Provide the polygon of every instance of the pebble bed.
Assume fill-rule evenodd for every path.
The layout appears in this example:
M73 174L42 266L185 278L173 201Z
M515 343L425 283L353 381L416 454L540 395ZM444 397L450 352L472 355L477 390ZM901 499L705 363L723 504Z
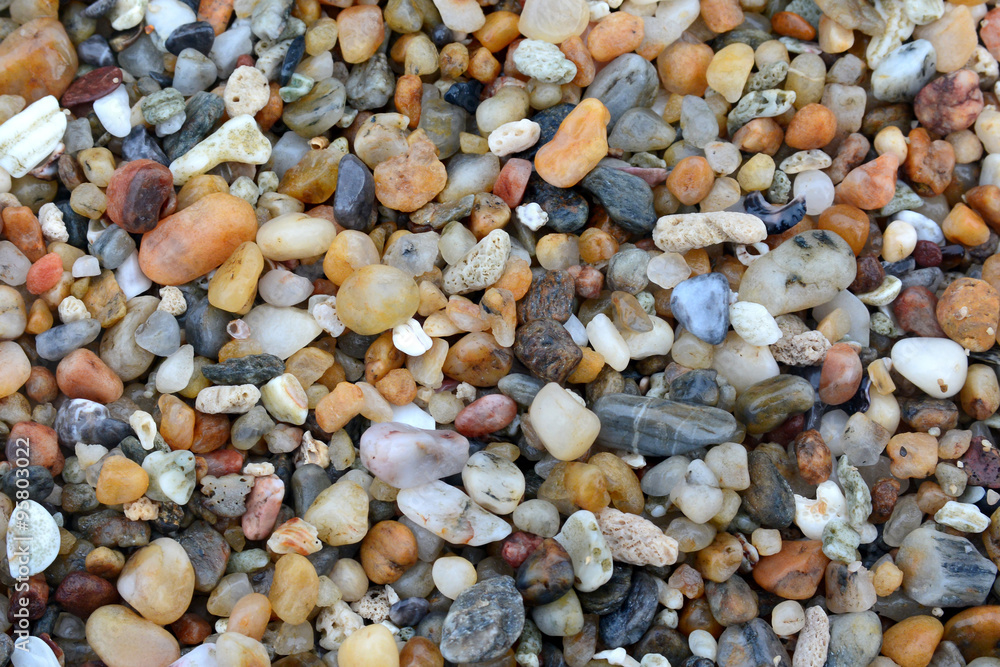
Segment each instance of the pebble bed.
M1000 455L992 428L1000 428L1000 89L1000 7L970 0L361 0L0 0L0 517L0 664L25 667L1000 667Z

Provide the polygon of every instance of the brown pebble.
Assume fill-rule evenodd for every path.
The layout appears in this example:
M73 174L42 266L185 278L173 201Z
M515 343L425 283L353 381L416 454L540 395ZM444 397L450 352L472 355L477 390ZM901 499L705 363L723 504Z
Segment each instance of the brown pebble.
M361 543L359 559L366 574L373 583L381 585L394 583L411 567L418 561L417 542L411 530L403 524L395 521L381 521L370 529Z
M72 352L60 361L56 370L56 380L61 391L70 398L82 398L105 404L110 403L120 398L123 392L123 381L95 354L84 347Z
M762 557L752 571L754 580L767 591L785 599L806 600L814 595L823 577L829 560L822 552L822 542L817 540L806 540L802 541L783 541L781 551L774 555Z
M794 440L793 445L799 472L803 479L810 484L816 485L828 480L832 470L832 456L830 451L819 432L813 429L801 432Z
M55 601L68 612L85 620L97 609L102 606L116 603L118 595L114 585L102 577L86 572L72 572L59 584L54 596Z
M914 101L914 113L922 125L932 132L942 137L971 126L984 108L984 98L979 86L979 76L971 69L959 69L934 80L927 84L917 95Z

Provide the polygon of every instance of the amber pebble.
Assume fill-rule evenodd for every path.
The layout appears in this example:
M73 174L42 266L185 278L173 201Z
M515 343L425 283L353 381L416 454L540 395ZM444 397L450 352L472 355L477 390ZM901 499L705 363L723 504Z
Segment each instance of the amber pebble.
M137 463L123 456L113 456L106 459L102 466L96 490L96 496L98 501L106 505L116 505L135 501L143 495L148 488L149 478L145 470Z
M369 580L376 584L390 584L396 581L411 567L417 562L417 542L412 532L407 526L395 521L381 521L371 528L361 543L359 559Z
M189 450L193 443L196 418L195 410L175 396L168 394L160 395L157 404L162 416L159 431L165 442L174 450Z
M333 388L331 392L322 398L316 406L315 415L318 424L323 430L332 433L340 429L361 412L365 402L362 390L355 385L347 382L341 382Z
M890 470L895 478L902 479L920 479L933 475L938 459L938 443L935 437L925 433L903 433L894 436L890 439L885 451L891 460Z
M707 71L715 53L709 45L701 43L690 43L683 40L676 40L657 57L657 69L662 85L667 92L682 95L702 96L708 87L707 78Z
M264 258L259 247L252 241L246 241L237 247L216 271L208 283L208 300L211 305L225 311L238 314L246 314L252 306L257 293L257 284L264 267Z
M688 635L695 630L702 630L707 632L717 639L721 636L724 628L713 616L708 602L705 597L699 597L685 602L684 606L678 614L678 623L677 628L681 633Z
M784 11L773 14L771 21L772 25L772 30L779 35L791 37L804 41L812 41L816 36L816 29L804 18L800 15L796 13L788 11Z
M633 15L626 12L613 12L599 21L587 35L587 46L592 57L599 62L608 62L621 55L634 50L641 44L644 34L644 29L642 17Z
M596 68L594 60L580 36L573 36L560 43L559 47L565 57L576 65L577 73L571 83L581 87L585 87L592 83L596 73Z
M604 476L608 493L613 506L624 513L642 514L645 502L637 474L619 457L607 452L601 452L594 455L588 460L588 464L598 467Z
M37 218L30 208L26 206L8 206L2 210L3 233L7 240L13 244L32 262L36 262L46 254L46 250L40 224Z
M903 167L915 192L922 196L928 197L942 194L951 182L956 161L955 152L951 143L943 140L932 140L927 130L920 126L910 131L908 138L909 147Z
M821 104L814 103L808 104L797 111L788 126L785 133L785 142L791 147L800 150L820 149L830 143L835 137L837 126L837 119L833 112ZM785 15L789 12L781 12Z
M968 205L983 218L986 223L995 231L1000 229L1000 187L992 184L972 187L965 194L965 199Z
M920 615L903 619L884 632L881 652L901 667L926 667L930 662L936 648L944 633L944 627L938 619L928 615Z
M731 142L742 151L749 153L762 153L773 155L781 148L784 137L784 132L779 124L771 118L754 118L734 133ZM797 233L806 230L798 230Z
M690 156L680 160L667 177L666 185L669 190L683 205L694 205L704 199L710 192L714 181L714 173L706 158L699 156Z
M416 636L406 642L399 655L399 667L444 667L444 660L437 646L428 637Z
M126 563L117 581L117 589L122 598L149 620L158 624L169 624L181 617L191 604L195 583L195 572L187 553L182 545L174 539L164 537L155 540L135 552Z
M509 11L495 11L487 14L484 26L472 33L482 45L492 52L497 52L509 45L520 35L518 28L519 15Z
M960 611L948 620L944 628L944 640L952 642L957 646L966 660L971 661L979 657L987 657L996 658L1000 657L1000 651L997 647L1000 643L1000 605L982 605Z
M207 414L196 411L196 416L191 451L197 454L207 454L221 447L228 441L231 429L228 416L224 414Z
M859 208L845 204L838 204L828 208L821 213L816 228L834 232L846 241L856 255L860 255L868 239L870 227L870 221L868 215Z
M333 194L336 188L339 163L344 154L339 145L319 150L311 150L295 165L286 171L276 191L308 204L320 204L328 200Z
M108 200L107 216L116 224L131 233L144 233L153 230L159 222L161 213L175 198L172 172L164 166L152 160L140 159L124 163L115 170L109 182L106 193Z
M479 387L494 387L502 377L508 374L513 363L513 354L510 349L501 347L490 333L482 332L468 333L449 348L442 370L444 374L453 379Z
M168 631L156 624L144 619L123 605L106 605L92 613L86 624L86 635L87 643L108 667L123 667L131 665L142 665L146 667L166 667L181 657L177 641Z
M948 285L936 306L936 317L946 335L967 349L976 352L984 352L992 347L997 337L998 318L1000 320L1000 294L986 281L973 278L962 277Z
M608 493L606 480L600 468L590 464L575 462L569 462L564 472L564 485L571 495L573 503L582 509L594 512L598 512L610 504L610 497Z
M375 624L366 626L354 631L340 647L337 657L339 667L399 667L400 661L394 636L383 624Z
M856 394L862 378L863 371L860 359L854 347L846 343L838 343L829 349L822 367L818 395L823 402L829 405L839 405L848 401Z
M56 371L56 381L61 391L70 398L82 398L101 403L110 403L120 398L123 392L123 382L96 354L85 348L81 348L73 351L59 362Z
M819 432L815 430L806 430L798 434L793 441L793 447L799 472L803 479L810 484L820 484L828 479L832 471L832 456L829 448L823 440Z
M806 600L815 595L818 586L824 575L829 559L822 553L822 542L814 540L783 541L781 550L776 554L761 558L753 570L753 579L765 590L785 599Z
M192 177L180 189L176 196L176 211L183 210L209 194L218 193L229 194L229 187L227 182L220 176L209 174L200 174Z
M742 561L742 548L738 539L729 533L719 532L711 544L697 553L694 565L704 578L720 583L728 580L731 575L735 573Z
M876 481L871 490L872 504L873 509L868 521L874 524L878 524L885 523L891 515L897 501L901 487L899 481L890 477L885 477Z
M312 563L305 557L296 553L289 553L281 556L275 564L273 581L268 595L274 614L287 623L298 624L306 621L318 599L319 583L318 576Z
M258 227L256 215L252 206L242 199L228 194L216 193L205 196L189 207L166 218L152 231L144 234L139 252L139 265L145 275L155 282L164 285L180 285L200 277L219 267L241 243L254 240Z
M379 7L371 5L357 5L343 10L337 15L338 35L339 45L344 61L351 64L365 62L373 56L384 39L385 35L383 24L382 12Z
M424 138L418 138L412 142L406 155L398 155L379 163L374 169L375 193L378 201L386 207L404 212L412 212L428 203L443 190L447 180L447 172L445 167L437 157L437 150L434 144Z
M337 296L337 313L343 324L356 333L363 335L375 335L407 322L416 312L420 302L419 289L412 277L401 270L388 265L372 264L355 271L341 286Z
M422 91L422 82L419 76L412 74L407 74L398 78L394 95L394 105L397 112L409 117L408 128L415 129L418 125L421 113Z
M983 244L989 239L990 231L981 216L964 204L958 202L941 224L945 237L949 241L971 247Z
M171 624L170 628L177 639L181 643L189 646L201 644L212 632L212 627L206 620L194 613L185 613L181 618Z
M21 96L29 104L48 95L61 97L73 80L78 66L76 49L59 20L54 18L39 18L29 21L12 32L0 44L0 89L4 94Z
M539 149L535 157L535 168L539 176L552 185L562 188L573 187L605 157L608 151L607 134L607 125L611 117L607 108L597 98L589 98L582 101L563 119L553 139Z
M266 595L258 593L246 594L236 602L231 611L227 628L227 632L236 632L257 640L261 640L267 628L267 624L271 614L271 604Z

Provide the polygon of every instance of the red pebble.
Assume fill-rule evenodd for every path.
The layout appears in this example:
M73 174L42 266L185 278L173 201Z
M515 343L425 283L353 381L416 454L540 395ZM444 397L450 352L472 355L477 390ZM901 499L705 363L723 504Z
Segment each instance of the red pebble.
M573 276L577 295L585 299L595 299L599 297L603 286L604 276L600 271L590 266L576 265L568 268L568 272Z
M501 170L493 188L493 193L505 201L509 207L513 209L521 203L532 169L532 161L517 158L510 158Z
M904 331L924 337L934 337L943 338L947 337L937 320L935 312L937 304L937 297L924 286L911 286L902 291L892 305L894 315Z
M786 446L794 440L798 434L804 430L805 422L805 414L799 414L788 418L782 424L772 431L764 435L761 439L762 442L774 442L783 446Z
M940 246L933 242L925 240L921 240L916 243L915 248L913 252L913 256L918 266L922 268L927 267L936 267L940 265L942 261L942 252Z
M207 474L212 476L219 477L229 474L239 473L242 469L244 460L243 455L239 450L233 449L219 449L199 455L205 460L207 468Z
M501 556L505 562L516 570L527 559L530 554L536 550L543 540L540 536L529 533L519 531L512 534L503 541L501 552Z
M517 405L514 400L502 394L490 394L474 401L460 411L456 417L454 423L456 430L461 434L467 437L481 437L504 428L510 424L517 415Z
M26 285L28 291L32 294L39 295L56 286L61 278L63 271L62 259L57 253L48 253L33 264L28 271Z
M254 62L253 58L248 54L242 54L237 58L236 65L237 67L246 66L253 66Z

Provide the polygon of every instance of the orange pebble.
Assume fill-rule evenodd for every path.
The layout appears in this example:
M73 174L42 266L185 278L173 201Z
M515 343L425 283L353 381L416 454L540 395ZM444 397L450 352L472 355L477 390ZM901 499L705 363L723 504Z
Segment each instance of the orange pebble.
M281 116L283 112L283 102L279 95L280 84L275 81L269 82L269 98L265 106L255 115L255 119L259 125L262 131L268 131Z
M838 204L828 208L819 216L818 229L828 230L836 233L848 243L855 255L859 255L863 249L868 238L870 227L870 222L866 213L857 207L845 204Z
M704 199L710 191L714 182L714 173L706 158L699 156L690 156L680 160L667 177L666 186L675 197L685 205L694 205Z
M816 30L808 21L798 14L790 11L783 11L775 14L772 18L772 30L779 35L787 36L804 41L812 41L816 36Z
M602 19L590 32L587 39L587 46L594 59L600 62L607 62L619 56L634 50L641 44L644 34L644 27L642 18L625 12L614 12Z
M593 81L596 71L594 60L583 41L579 36L573 36L561 43L559 47L565 57L576 65L577 69L577 73L571 83L581 87L586 87Z
M61 279L63 270L61 257L55 253L48 253L31 266L27 274L26 288L32 294L39 295L54 287Z
M45 246L40 224L37 218L30 208L25 206L10 206L2 210L3 232L7 239L13 244L32 262L39 260L46 252Z
M418 125L421 112L422 88L422 82L419 76L412 74L408 74L399 77L394 96L394 104L397 111L409 118L408 128L415 129Z
M949 241L971 247L981 245L989 240L989 229L980 215L964 204L960 203L955 206L942 223L942 229L945 236Z
M201 0L198 9L198 20L208 22L217 36L225 31L234 9L234 0Z
M805 106L798 110L793 117L785 133L785 141L790 147L800 150L820 149L832 141L835 135L837 127L836 117L832 111L821 104L813 103Z
M518 27L519 15L509 11L495 11L486 15L486 20L483 27L473 33L473 34L485 48L494 53L510 45L520 34Z
M703 96L708 86L706 75L708 67L714 55L712 48L705 44L693 44L677 40L657 57L657 71L664 88L667 92L682 95Z

